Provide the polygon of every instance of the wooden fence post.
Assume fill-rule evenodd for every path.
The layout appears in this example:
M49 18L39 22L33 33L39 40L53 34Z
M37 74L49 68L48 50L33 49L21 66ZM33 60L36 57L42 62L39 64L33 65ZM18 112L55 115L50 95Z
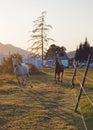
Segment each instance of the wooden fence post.
M72 80L71 84L71 88L74 88L75 84L74 85L74 80L76 75L78 63L76 61L75 68Z
M83 89L81 89L85 86L84 85L86 78L89 66L91 55L89 54L87 62L85 71L84 75L81 86L80 87L79 95L78 96L76 105L74 110L76 113L79 103L82 93Z

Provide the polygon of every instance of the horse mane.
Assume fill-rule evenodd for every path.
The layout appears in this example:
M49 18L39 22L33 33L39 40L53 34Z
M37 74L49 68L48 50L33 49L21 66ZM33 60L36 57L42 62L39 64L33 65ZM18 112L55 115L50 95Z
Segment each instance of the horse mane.
M18 59L18 63L21 67L22 63L18 58L17 61Z
M60 65L59 61L58 60L57 58L55 62L56 65Z

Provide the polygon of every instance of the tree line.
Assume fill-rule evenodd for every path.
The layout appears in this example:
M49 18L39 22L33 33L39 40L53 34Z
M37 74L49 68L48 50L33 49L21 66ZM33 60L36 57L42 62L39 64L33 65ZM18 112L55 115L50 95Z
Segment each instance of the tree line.
M75 60L80 62L87 61L88 55L91 54L90 45L88 41L87 42L87 38L85 38L85 42L84 43L80 43L79 47L77 47L75 55Z

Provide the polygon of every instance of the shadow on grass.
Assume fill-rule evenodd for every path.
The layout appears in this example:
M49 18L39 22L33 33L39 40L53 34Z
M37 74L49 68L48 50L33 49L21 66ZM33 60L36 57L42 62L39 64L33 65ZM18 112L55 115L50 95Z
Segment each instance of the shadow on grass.
M57 91L52 92L52 90L43 91L45 90L40 91L32 89L27 91L22 91L20 97L25 99L24 103L22 100L23 99L20 99L22 103L21 105L20 103L14 104L0 104L0 126L1 130L3 130L6 125L7 129L9 125L11 120L16 120L20 119L23 124L26 116L29 120L31 117L30 122L32 122L30 125L34 127L32 128L37 130L42 126L43 127L42 129L48 130L52 129L54 130L59 129L57 130L66 129L66 130L71 126L72 126L78 130L84 130L84 125L83 127L82 119L79 117L75 116L74 112L70 109L72 108L67 108L70 106L65 105L64 98L64 93L62 90L55 92ZM64 126L65 127L61 126L64 121ZM92 130L90 126L89 125L89 130ZM27 104L28 100L30 104ZM80 115L80 113L76 113L79 115ZM9 127L12 129L12 126ZM59 127L60 125L60 128L56 128ZM89 116L92 117L92 115ZM73 130L75 129L70 129ZM40 125L41 123L41 126Z
M24 119L29 119L26 123L30 122L29 126L29 130L32 126L33 128L31 129L39 130L37 129L46 130L62 130L60 129L68 130L66 129L72 130L76 130L73 128L76 128L78 130L85 130L84 128L80 114L81 113L74 113L74 112L68 103L64 98L64 95L66 91L63 91L62 88L58 89L58 90L54 88L58 86L56 86L50 89L41 88L39 89L29 89L27 88L25 92L24 89L21 93L16 90L17 89L13 88L13 85L17 85L17 82L10 80L7 81L3 83L11 86L12 88L9 88L9 90L0 90L0 94L6 95L15 93L17 91L19 96L20 97L17 97L15 96L17 103L18 104L0 104L0 128L2 128L2 130L4 130L4 126L6 126L7 130L10 123L12 125L10 121L14 122L15 124L15 120L18 120L19 122L19 117L22 123L24 124ZM38 83L38 84L43 82L47 84L51 82L51 76L46 73L44 73L40 75L31 75L33 84L34 83ZM87 119L86 120L90 126L88 126L89 130L92 130L92 124L91 126L93 119L92 115L91 113ZM63 80L62 87L66 88L70 87L70 82ZM68 102L71 102L71 98L69 97L66 99L70 101ZM70 129L70 128L68 127L72 126L75 127ZM22 125L23 130L27 129L25 125L25 129L24 129ZM65 122L63 125L65 126L61 126L63 122ZM59 88L62 85L59 85L58 87ZM86 113L85 114L86 118L87 117ZM9 127L12 129L12 126Z
M13 81L12 79L10 80L4 79L6 80L1 80L0 83L0 87L1 87L7 84L8 85L18 85L17 81Z
M0 90L0 94L5 95L9 94L7 95L11 94L13 94L18 90L14 87L15 86L13 85L18 86L18 83L14 81L10 80L7 81L7 79L4 83L3 81L1 86L2 88ZM4 85L4 90L3 88ZM5 88L6 86L6 90Z
M22 118L27 112L28 111L32 108L31 107L23 105L13 104L0 104L0 130L8 130L8 126L11 130L12 126L12 124L10 122L16 119L17 121L18 118Z
M11 87L10 89L2 90L0 90L0 94L2 95L6 95L15 94L17 91L18 90L13 88L13 90Z
M17 81L9 80L5 82L7 83L5 84L14 85L18 85Z
M81 128L84 128L82 121L83 120L79 117L75 117L74 113L73 115L74 111L73 113L71 109L70 111L68 110L67 112L67 107L65 111L64 107L66 107L65 104L65 102L62 102L62 95L65 93L62 91L60 91L56 93L55 91L54 95L56 96L50 97L48 96L52 94L51 90L49 93L49 91L44 93L45 92L39 92L35 90L33 91L25 92L23 92L31 98L33 98L34 102L38 102L41 106L43 106L44 111L46 111L44 117L42 114L42 119L39 120L42 121L40 120L44 121L41 123L45 123L43 122L47 123L51 122L51 120L56 118L57 119L60 121L59 125L61 122L62 121L66 122L64 129L66 129L70 126L72 125L73 126L79 129L80 130L84 130ZM55 126L52 126L52 129L54 129L53 127ZM41 108L36 107L39 109ZM79 115L81 114L79 113L78 113ZM57 97L56 95L57 93ZM68 109L70 109L69 107ZM54 125L56 125L55 123ZM72 130L74 130L73 128Z

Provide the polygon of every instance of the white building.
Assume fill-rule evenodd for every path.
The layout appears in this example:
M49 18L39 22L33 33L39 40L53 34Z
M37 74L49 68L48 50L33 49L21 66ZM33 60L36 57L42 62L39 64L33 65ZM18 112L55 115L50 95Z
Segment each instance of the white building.
M26 63L30 63L34 64L37 68L41 68L42 66L42 59L40 58L23 58L23 62Z

